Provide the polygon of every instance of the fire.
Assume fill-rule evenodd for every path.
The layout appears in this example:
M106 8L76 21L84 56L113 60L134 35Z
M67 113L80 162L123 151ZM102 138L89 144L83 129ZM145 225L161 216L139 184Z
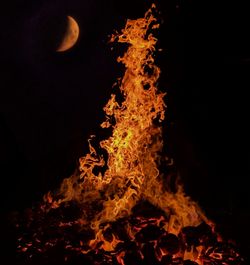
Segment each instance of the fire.
M73 242L61 235L50 239L41 247L41 239L37 231L32 236L33 244L28 241L20 250L26 253L32 245L37 251L45 252L51 247L55 246L59 240L64 242L65 248L86 255L102 255L103 260L97 263L112 263L116 262L121 265L129 264L129 254L139 261L145 259L152 259L163 264L183 264L184 259L199 265L218 264L233 264L227 262L223 255L226 248L219 248L220 241L218 235L214 231L214 224L207 219L198 204L185 195L182 185L178 184L175 191L171 191L170 187L166 186L166 175L160 172L159 167L162 160L162 153L163 141L161 124L165 117L166 106L164 102L165 94L159 91L157 87L161 69L155 64L155 56L157 40L153 33L160 26L155 16L156 8L153 4L142 19L127 20L124 30L111 36L111 42L125 43L128 47L124 55L118 58L118 62L124 64L125 70L123 78L118 80L119 91L113 94L104 108L106 119L100 126L104 129L108 129L113 132L108 139L102 140L96 149L92 143L93 137L89 140L89 153L80 159L79 172L64 180L58 192L46 194L39 210L39 215L48 216L54 212L58 214L50 225L56 229L64 229L73 228L78 231L80 240ZM63 211L73 206L77 208L77 214L70 220L58 220ZM228 247L229 251L224 255L229 255L231 259L240 264L240 259L238 254ZM140 213L139 208L147 208L146 204L155 209L150 216ZM213 263L215 260L223 260L223 263ZM85 231L90 231L87 237ZM30 217L34 222L35 216ZM152 252L153 256L148 255Z
M102 128L112 128L113 132L111 137L100 142L100 146L108 153L108 160L106 164L103 157L99 156L90 143L90 153L80 159L80 176L77 175L65 180L62 185L60 194L64 197L55 203L60 205L60 203L75 200L81 204L91 203L100 199L102 203L102 209L91 221L91 227L98 231L102 223L115 221L119 218L129 216L132 209L140 199L144 199L161 208L171 217L167 230L178 234L182 226L197 225L206 218L196 203L187 198L179 186L177 193L172 193L164 187L160 173L158 169L163 144L162 137L162 130L160 124L164 119L165 113L164 93L159 92L156 86L161 70L154 64L154 55L157 40L150 31L159 27L152 11L156 6L153 5L143 18L135 20L128 20L126 25L121 34L113 35L111 40L129 44L129 48L123 57L119 57L118 62L124 63L126 70L124 76L120 83L120 90L124 100L120 105L117 101L114 93L104 108L106 115L106 121L101 124ZM107 166L105 173L95 174L96 168Z

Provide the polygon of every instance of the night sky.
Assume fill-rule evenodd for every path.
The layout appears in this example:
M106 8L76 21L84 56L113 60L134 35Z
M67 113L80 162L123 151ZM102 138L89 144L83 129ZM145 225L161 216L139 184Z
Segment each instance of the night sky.
M107 38L115 29L120 30L125 24L126 18L136 18L142 16L151 3L147 0L59 0L13 0L6 2L1 8L0 60L1 64L0 129L1 214L8 217L11 212L23 210L42 198L43 194L58 187L62 179L73 173L79 158L87 152L87 139L92 134L103 135L98 126L104 119L102 108L109 98L116 78L122 76L122 67L116 61L116 57L125 50L120 44L112 50ZM164 49L156 58L162 70L160 89L169 92L166 101L168 106L166 122L164 126L166 132L165 141L180 171L187 191L220 226L224 234L237 240L245 253L250 251L249 237L250 203L248 179L250 175L249 128L248 130L250 107L248 93L250 85L250 48L249 33L250 23L249 8L243 0L231 4L227 1L194 1L160 0L159 5L163 24L158 34L159 47ZM80 29L80 37L75 47L64 53L55 52L63 35L67 15L73 16L78 22Z

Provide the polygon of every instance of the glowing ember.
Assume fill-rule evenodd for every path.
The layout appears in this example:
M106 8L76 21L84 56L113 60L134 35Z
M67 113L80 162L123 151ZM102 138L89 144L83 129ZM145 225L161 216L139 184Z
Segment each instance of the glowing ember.
M154 56L157 41L152 32L160 26L154 16L155 8L154 4L142 19L128 20L125 27L120 34L113 35L110 42L128 43L128 48L125 54L117 60L125 65L125 73L119 84L122 100L117 100L118 96L113 94L105 107L106 119L101 125L102 128L112 128L112 135L108 139L101 141L98 149L104 150L99 155L89 140L90 153L80 159L79 173L64 180L58 192L54 193L49 193L44 196L44 203L28 214L27 221L19 226L28 230L28 235L19 239L19 247L20 251L36 257L54 249L64 249L66 261L77 253L84 259L91 263L97 264L114 263L124 265L138 264L143 261L149 264L201 264L205 265L218 264L241 264L241 258L231 245L222 242L214 230L214 225L205 216L198 205L184 194L182 186L178 184L175 191L171 191L170 187L166 186L166 176L158 170L162 158L161 153L163 145L161 123L164 119L165 105L163 99L165 95L157 90L157 83L161 70L154 64Z

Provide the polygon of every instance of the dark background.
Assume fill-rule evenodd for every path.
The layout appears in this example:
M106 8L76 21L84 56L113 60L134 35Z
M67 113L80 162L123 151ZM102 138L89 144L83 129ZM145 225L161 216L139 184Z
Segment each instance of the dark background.
M72 174L77 165L78 158L87 152L87 140L90 134L100 134L99 124L103 121L104 115L102 109L111 94L111 88L116 78L122 75L122 67L115 62L122 49L115 48L112 52L108 43L108 35L124 26L126 18L136 18L142 16L151 3L146 0L106 1L90 0L52 0L20 1L14 0L6 2L1 8L0 59L1 64L0 119L1 216L5 217L16 211L21 211L42 198L43 194L58 187L62 179ZM249 33L250 23L249 8L245 2L238 1L193 1L162 0L158 2L164 22L159 33L159 46L164 49L158 57L158 62L162 70L160 89L169 93L166 99L168 105L165 142L175 160L183 179L188 194L201 204L208 216L215 220L224 236L234 238L246 256L250 250L249 233L250 214L249 179L249 105L248 90L250 86L250 48ZM55 53L56 48L60 42L66 24L65 15L71 15L78 21L80 28L80 38L74 48L64 53ZM1 229L6 230L3 224Z

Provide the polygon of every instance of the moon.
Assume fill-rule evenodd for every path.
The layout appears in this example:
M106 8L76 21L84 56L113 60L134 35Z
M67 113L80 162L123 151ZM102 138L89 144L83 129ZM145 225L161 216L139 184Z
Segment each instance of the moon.
M79 27L76 21L73 17L69 16L67 16L67 28L62 40L59 46L56 51L59 52L63 52L68 50L73 47L76 43L79 37Z

